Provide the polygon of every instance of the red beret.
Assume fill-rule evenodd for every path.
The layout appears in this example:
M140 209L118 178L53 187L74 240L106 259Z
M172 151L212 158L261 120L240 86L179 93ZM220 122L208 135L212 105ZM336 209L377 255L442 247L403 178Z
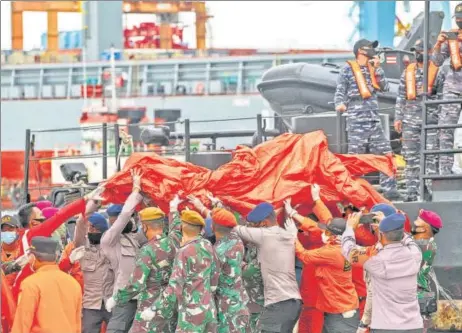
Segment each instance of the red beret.
M432 211L426 210L421 209L419 213L419 218L421 219L433 227L439 229L443 227L443 224L441 219L439 215L436 213Z
M217 208L212 210L211 217L213 221L215 224L230 228L237 226L237 222L235 217L234 214L227 210L222 208Z
M51 218L52 217L58 213L59 209L54 207L47 207L42 210L43 216L47 219Z

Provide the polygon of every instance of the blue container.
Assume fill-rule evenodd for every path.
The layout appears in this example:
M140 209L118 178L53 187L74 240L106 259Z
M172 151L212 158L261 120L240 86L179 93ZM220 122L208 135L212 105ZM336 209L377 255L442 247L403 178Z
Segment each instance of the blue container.
M67 49L69 44L69 36L68 32L59 32L59 49Z

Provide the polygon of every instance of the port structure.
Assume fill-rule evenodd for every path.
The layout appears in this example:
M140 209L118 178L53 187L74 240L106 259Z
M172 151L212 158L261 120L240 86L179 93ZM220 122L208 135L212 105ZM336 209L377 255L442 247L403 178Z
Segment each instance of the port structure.
M161 20L160 31L160 49L171 49L172 47L170 26L172 19L182 12L195 12L196 16L196 48L200 50L206 50L206 24L209 17L204 1L147 1L125 0L122 5L122 9L119 16L109 15L105 16L105 25L110 20L116 20L118 25L122 26L122 14L135 13L146 13L159 15ZM48 21L47 38L47 51L52 52L56 52L59 50L58 13L63 12L80 12L84 15L88 14L91 16L93 12L87 10L86 2L104 6L107 1L13 1L11 10L12 20L12 49L16 51L23 50L23 13L27 11L38 12L46 12ZM89 18L86 22L93 22ZM88 28L85 23L84 29Z

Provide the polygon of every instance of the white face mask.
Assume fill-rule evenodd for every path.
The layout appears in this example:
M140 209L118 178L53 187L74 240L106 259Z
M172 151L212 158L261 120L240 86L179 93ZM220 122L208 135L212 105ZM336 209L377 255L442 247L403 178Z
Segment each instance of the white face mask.
M328 236L323 232L321 236L322 237L322 241L325 245L326 244L329 242L330 237Z

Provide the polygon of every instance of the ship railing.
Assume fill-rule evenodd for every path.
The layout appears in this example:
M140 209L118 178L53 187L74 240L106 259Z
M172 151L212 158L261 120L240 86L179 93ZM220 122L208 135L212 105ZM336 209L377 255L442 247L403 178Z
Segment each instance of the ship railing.
M174 149L165 149L165 147L160 147L152 149L146 149L142 152L154 152L160 155L172 155L179 154L184 155L184 160L190 163L192 150L191 139L212 139L212 144L207 149L207 151L222 151L222 149L217 150L217 139L222 138L236 138L251 137L255 136L257 144L262 142L267 138L279 135L279 131L265 128L264 118L278 118L281 116L269 117L263 117L259 115L256 117L195 121L187 119L171 122L154 123L132 124L124 125L103 123L102 125L85 127L85 128L78 127L55 129L36 130L26 129L26 140L24 166L24 176L22 198L22 202L28 202L28 193L35 191L39 191L42 196L42 190L51 190L53 186L46 186L30 188L31 171L31 162L37 164L46 161L73 159L83 159L102 158L102 176L103 180L108 179L109 174L108 163L109 158L115 158L116 171L120 171L122 166L120 160L122 144L122 139L120 133L122 127L140 126L138 127L152 126L156 127L180 124L184 127L184 132L170 132L170 140L179 139L183 140L183 149L179 152ZM66 132L73 131L100 130L102 134L101 150L87 154L44 157L35 157L36 136L40 134ZM242 130L231 130L191 131L191 123L210 123L223 121L256 120L257 124L256 129ZM110 138L113 138L115 143L113 152L109 153L109 144ZM74 188L70 184L68 188Z
M426 167L427 155L462 154L462 148L427 150L427 138L429 130L456 129L462 129L462 124L443 124L435 125L427 124L427 113L428 107L452 104L458 104L462 105L462 98L459 99L437 100L427 100L422 102L423 111L422 112L423 117L422 122L420 158L420 197L425 199L425 184L426 180L462 180L462 174L449 174L445 175L437 174L427 174Z
M96 126L67 128L63 129L33 130L27 129L26 134L26 143L24 169L24 193L46 189L42 188L29 188L29 178L31 170L31 163L40 163L45 160L88 159L100 159L102 179L107 179L113 171L120 171L122 167L121 156L126 157L133 152L151 152L172 157L179 154L186 162L191 162L191 155L197 152L231 151L234 149L218 148L218 139L225 138L241 138L252 137L250 144L254 146L287 131L292 132L291 124L286 120L301 116L311 116L305 112L286 115L264 116L260 114L255 117L198 120L182 119L176 121L133 124L122 125L116 124L104 124ZM47 133L56 133L74 131L87 131L85 130L100 131L101 144L97 150L84 153L80 155L47 157L41 158L34 156L37 135ZM172 130L169 135L170 143L168 147L162 146L144 145L144 149L140 146L136 149L129 151L122 147L121 131L136 132L130 131L130 127L138 126L140 137L134 138L136 142L141 143L142 129L150 126L157 127L166 126L175 128L178 124L182 130ZM347 153L348 142L344 132L344 123L341 115L337 112L335 127L324 131L327 138L330 150L336 153ZM214 124L221 122L234 122L235 126L228 126L232 128L241 128L236 130L207 129L219 127ZM378 173L364 175L351 175L355 177L361 177L373 184L378 183ZM207 143L199 142L207 149L195 149L193 139L208 139L212 141ZM235 124L241 121L246 121L245 127ZM196 124L205 130L192 130ZM393 139L389 141L398 143L401 139ZM274 122L274 126L269 125L268 121ZM317 118L312 118L314 124ZM254 120L256 126L251 124ZM50 190L52 185L46 187ZM107 166L112 164L112 169ZM80 154L85 150L81 149ZM388 110L387 108L380 111ZM172 144L175 139L176 143Z
M457 99L427 100L427 96L423 94L422 109L422 122L420 154L420 188L419 190L421 199L424 200L425 194L425 184L426 180L462 180L462 175L456 174L438 175L440 174L427 174L425 169L426 163L426 156L431 155L458 154L462 153L462 149L449 149L427 150L426 140L429 130L456 129L462 129L462 124L444 124L433 125L427 124L427 112L429 107L451 104L462 104L462 98ZM429 66L429 56L428 51L432 49L429 44L430 32L430 1L426 0L424 8L424 32L423 36L424 48L428 52L423 52L424 56L423 74L423 86L428 88L429 76L428 70ZM461 96L460 93L454 92L454 94Z

